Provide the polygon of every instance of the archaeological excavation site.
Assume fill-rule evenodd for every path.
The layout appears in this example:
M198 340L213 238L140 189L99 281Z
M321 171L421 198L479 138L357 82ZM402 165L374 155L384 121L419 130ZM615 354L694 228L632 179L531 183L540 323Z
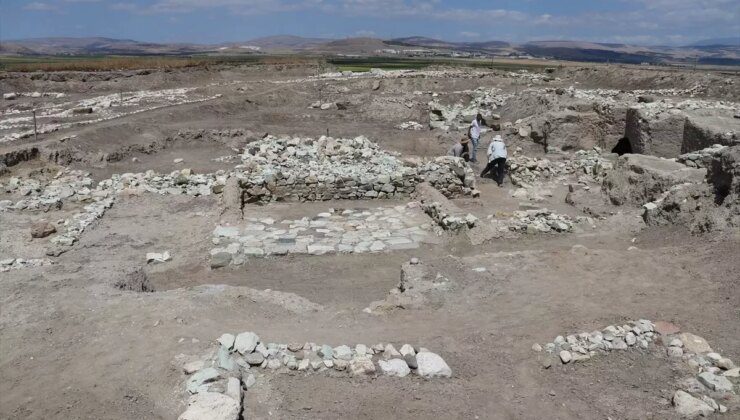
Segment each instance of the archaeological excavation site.
M354 71L289 61L144 70L1 72L0 88L0 419L245 419L619 419L740 418L740 76L732 71L597 64L557 63L508 68L437 65L414 69ZM501 186L487 169L489 143L499 135L508 151ZM469 154L468 129L478 113L483 117L476 162L450 153L462 139Z

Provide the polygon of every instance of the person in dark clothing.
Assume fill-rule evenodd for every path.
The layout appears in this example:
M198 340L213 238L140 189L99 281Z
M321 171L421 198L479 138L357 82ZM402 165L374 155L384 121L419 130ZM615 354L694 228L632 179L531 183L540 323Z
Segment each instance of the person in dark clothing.
M455 144L450 150L448 154L451 156L462 157L467 163L470 159L469 138L462 138L459 143Z
M502 138L500 135L496 135L490 144L487 151L488 159L489 161L485 169L481 173L480 178L484 177L487 173L495 171L495 180L499 186L502 186L504 179L504 174L507 156L507 150Z

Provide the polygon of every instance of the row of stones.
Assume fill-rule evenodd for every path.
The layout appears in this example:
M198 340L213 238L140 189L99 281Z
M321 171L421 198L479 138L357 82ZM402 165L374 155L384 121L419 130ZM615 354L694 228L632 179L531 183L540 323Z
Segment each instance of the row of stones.
M499 231L510 231L529 234L548 233L568 233L573 231L574 221L570 216L555 213L545 208L520 211L514 211L512 217L505 219L500 219L491 214L487 217L495 229Z
M54 122L39 124L35 132L40 133L51 133L66 128L82 125L87 125L154 110L167 106L191 104L208 101L220 97L220 94L205 97L201 96L189 100L183 91L193 90L191 88L176 89L157 91L133 92L134 96L128 96L124 99L125 105L142 106L128 112L113 111L112 106L121 102L118 94L114 94L80 101L77 105L68 103L50 106L40 113L39 118L47 118ZM32 117L26 117L27 123L18 128L26 131L19 131L0 136L0 143L7 142L30 137L34 135ZM79 118L65 122L58 122L75 115L81 114L93 115L97 118L79 120ZM61 106L73 106L62 110ZM171 92L174 96L168 97ZM5 121L0 121L1 126ZM151 94L156 94L153 98Z
M205 359L193 360L184 364L183 369L188 376L185 387L191 395L187 410L177 419L182 420L194 420L207 413L220 413L219 419L238 419L242 411L242 392L256 386L255 368L268 372L300 371L306 373L330 371L347 372L354 376L373 376L377 374L375 360L384 375L403 378L412 373L426 379L451 377L451 369L440 356L422 347L416 348L406 343L398 350L391 344L378 344L371 346L358 344L352 348L346 345L335 347L313 343L296 343L288 344L264 343L254 332L245 332L235 335L226 332L218 338L218 349Z
M740 375L740 371L731 360L713 351L707 342L701 337L688 333L677 334L681 331L672 324L662 322L657 325L648 320L641 319L621 326L609 326L600 331L586 332L565 336L557 336L553 342L544 345L534 344L533 350L557 355L560 361L564 364L586 361L600 352L615 350L625 350L638 347L647 350L651 342L665 346L665 354L672 358L679 358L697 373L697 377L683 382L686 390L678 390L674 393L673 402L680 415L690 417L709 414L713 412L726 412L727 408L717 403L707 394L713 392L719 395L735 392L732 379L736 381ZM548 357L544 362L545 369L551 365L551 361ZM694 397L689 392L699 396Z
M7 259L0 260L0 272L6 272L11 270L51 265L55 262L45 258L23 259L25 258L9 258Z
M695 168L705 168L709 166L714 158L716 158L727 146L716 144L704 149L680 155L676 159L677 162L685 164L687 166Z
M417 184L425 179L445 194L454 196L472 193L475 187L475 176L462 159L451 157L442 157L429 161L407 159L402 161L397 154L382 150L374 143L362 136L352 139L339 139L323 136L318 139L308 138L280 138L269 136L257 142L251 143L242 156L242 164L237 165L239 184L246 196L247 202L267 202L279 200L312 201L334 199L351 199L405 197L413 193Z
M261 257L273 255L300 254L321 255L335 253L361 253L418 248L428 235L430 227L423 215L417 210L418 204L413 202L406 205L368 209L331 209L311 219L307 218L280 221L276 227L276 222L270 218L261 219L247 218L248 224L242 227L232 226L218 226L213 232L212 242L219 247L211 249L211 268L218 268L229 264L242 265L248 257Z
M601 179L607 171L613 168L612 161L604 157L600 148L596 147L590 150L580 150L571 155L564 152L563 161L552 161L546 158L531 158L515 152L507 161L507 165L510 177L514 186L526 187L530 186L536 182L570 174L580 174L588 176L595 180Z
M446 206L436 201L432 201L430 202L424 202L422 205L424 212L438 225L443 229L447 231L458 232L465 230L474 228L478 221L477 217L469 213L465 215L449 213Z

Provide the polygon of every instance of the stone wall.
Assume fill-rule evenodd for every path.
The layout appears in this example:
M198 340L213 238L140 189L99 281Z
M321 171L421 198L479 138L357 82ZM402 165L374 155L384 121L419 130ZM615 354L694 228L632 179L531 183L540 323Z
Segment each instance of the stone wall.
M430 161L408 159L402 160L394 153L382 150L374 143L363 137L352 139L337 139L323 136L316 140L309 138L281 138L269 137L249 145L242 158L242 164L236 167L243 201L249 203L265 203L273 201L316 201L338 199L374 199L407 197L415 191L416 185L426 179L448 197L475 194L475 175L462 159L444 156Z

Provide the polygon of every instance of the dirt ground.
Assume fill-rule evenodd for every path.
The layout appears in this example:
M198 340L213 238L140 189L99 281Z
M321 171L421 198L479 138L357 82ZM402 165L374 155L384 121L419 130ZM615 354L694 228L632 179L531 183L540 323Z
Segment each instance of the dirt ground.
M638 319L664 320L705 338L721 355L740 362L740 231L693 236L683 227L646 228L636 207L608 207L608 214L591 226L580 223L573 233L525 235L473 245L460 236L445 235L416 249L368 254L251 258L241 267L210 268L211 231L221 222L224 205L218 195L200 197L145 194L119 196L112 208L85 230L77 243L59 256L47 256L48 239L32 239L29 230L33 221L66 219L80 208L71 205L46 212L0 211L0 258L51 258L55 264L0 272L0 419L175 419L187 406L186 378L176 356L206 354L223 332L254 331L269 342L347 344L384 342L422 346L442 356L453 371L450 379L393 378L381 375L361 379L338 373L259 372L257 386L248 392L244 418L349 418L614 419L677 418L670 399L687 372L685 365L654 348L608 353L582 363L542 367L543 354L532 351L532 344L551 342L556 336L596 330ZM720 87L728 75L703 72L667 73L614 66L558 70L559 82L533 82L492 73L483 77L434 76L383 79L380 90L372 90L372 80L305 81L313 70L234 68L141 75L104 81L47 81L12 78L0 80L0 92L17 90L66 92L76 99L117 92L121 85L130 90L191 87L211 101L174 105L32 137L0 143L0 154L36 149L35 158L10 166L0 176L3 185L13 176L38 176L39 169L67 167L89 171L96 183L116 173L154 171L166 173L188 167L201 174L234 168L234 162L212 160L238 153L243 146L267 133L294 136L368 137L386 149L420 157L444 155L461 132L401 131L394 127L404 121L430 122L426 105L434 92L443 95L484 86L515 92L537 83L551 87L585 86L618 89L685 89L700 81L710 87L705 97L736 100L738 95ZM416 256L427 269L451 280L452 288L429 306L374 315L363 311L371 302L383 299L399 280L401 263ZM311 217L330 208L366 208L404 204L409 200L341 201L247 205L244 217L284 219ZM479 180L480 197L455 199L457 206L485 221L488 215L525 208L508 179L502 189L489 180ZM573 217L589 215L565 203L566 185L553 182L550 195L535 204ZM114 285L126 270L139 267L145 270L153 292L122 291ZM237 136L177 137L178 131L243 129ZM311 109L320 83L325 100L349 102L346 109ZM544 153L542 146L519 138L509 145L535 155ZM147 265L145 253L171 251L172 261ZM519 107L502 108L502 122L524 117ZM723 402L732 410L721 418L738 415L738 398ZM2 190L0 200L19 198ZM601 199L598 185L591 194Z

